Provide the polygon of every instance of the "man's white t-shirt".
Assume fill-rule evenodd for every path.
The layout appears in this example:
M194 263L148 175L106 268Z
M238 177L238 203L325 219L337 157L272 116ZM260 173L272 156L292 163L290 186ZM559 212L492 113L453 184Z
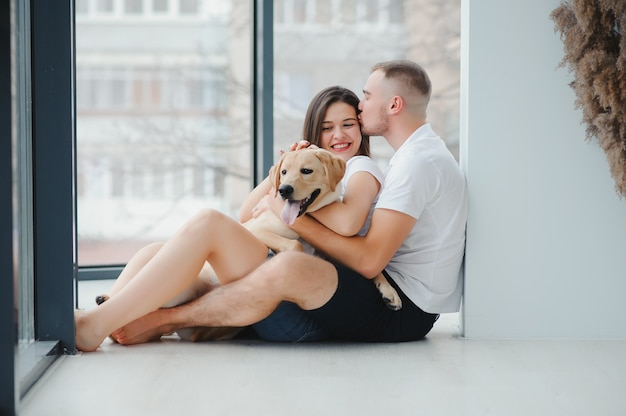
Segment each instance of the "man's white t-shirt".
M413 302L424 311L431 313L455 312L459 310L463 284L460 272L464 254L467 213L467 189L465 179L456 161L441 138L435 134L429 124L425 124L415 131L393 156L385 174L384 186L375 208L392 210L404 213L416 219L416 223L385 269L390 276Z

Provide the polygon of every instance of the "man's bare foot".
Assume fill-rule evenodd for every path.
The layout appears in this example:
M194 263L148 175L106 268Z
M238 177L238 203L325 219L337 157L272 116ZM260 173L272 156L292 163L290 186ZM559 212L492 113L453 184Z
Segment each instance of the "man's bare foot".
M95 351L105 338L105 336L100 336L88 322L88 312L80 310L74 310L75 328L75 336L76 348L81 351L88 352Z
M162 335L172 332L174 328L165 328L159 325L161 315L166 310L159 309L142 317L113 332L111 335L117 342L123 345L132 345L149 342L156 341L160 339Z

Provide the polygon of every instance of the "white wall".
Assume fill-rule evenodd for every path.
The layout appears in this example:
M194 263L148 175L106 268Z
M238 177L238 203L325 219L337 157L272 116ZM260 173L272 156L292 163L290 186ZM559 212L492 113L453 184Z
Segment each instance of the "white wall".
M575 93L568 85L573 76L564 68L556 68L563 56L563 45L549 16L560 0L463 0L462 20L461 161L470 189L470 212L468 222L464 303L461 318L465 336L469 338L626 338L626 200L616 194L605 155L596 142L585 142L585 126L581 124L581 111L574 108Z

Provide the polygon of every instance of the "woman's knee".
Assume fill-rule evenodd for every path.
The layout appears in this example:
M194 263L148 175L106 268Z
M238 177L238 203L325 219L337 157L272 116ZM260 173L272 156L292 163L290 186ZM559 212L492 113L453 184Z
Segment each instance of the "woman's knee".
M212 233L217 231L219 226L220 227L230 219L227 215L215 209L210 208L206 208L201 210L186 223L183 227L184 232L192 231L193 232Z
M155 242L147 245L138 250L136 256L140 257L151 258L163 247L164 243L162 242Z
M223 220L226 215L220 211L212 208L204 208L199 211L194 218L195 218L195 221L209 223L214 223ZM194 221L192 218L192 222Z
M164 243L165 242L154 242L145 246L142 250L149 252L155 252L159 250L163 247Z

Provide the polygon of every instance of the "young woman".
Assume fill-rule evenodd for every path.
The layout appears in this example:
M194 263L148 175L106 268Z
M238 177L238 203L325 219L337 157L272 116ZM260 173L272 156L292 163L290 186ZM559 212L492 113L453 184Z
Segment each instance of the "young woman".
M162 306L196 281L206 261L210 264L222 284L233 282L248 274L265 261L268 256L268 248L248 232L240 223L218 211L208 209L195 214L167 243L150 245L138 252L129 262L109 293L110 299L93 309L75 312L76 334L76 347L83 351L94 351L110 333L119 342L125 344L149 341L158 338L160 334L113 332ZM359 98L349 90L337 86L327 88L316 95L308 108L303 129L303 138L309 138L311 143L341 156L348 162L344 180L342 202L325 207L314 214L316 219L330 229L345 235L354 235L363 229L383 182L382 174L369 157L369 136L362 136L358 116ZM262 339L284 341L320 340L326 337L322 328L309 321L302 324L295 305L284 303L265 320L254 326ZM253 215L253 209L271 189L270 181L266 179L251 192L243 205L240 214L240 221L244 222ZM292 145L293 150L308 146L307 141ZM211 290L211 284L207 283L205 290Z
M359 100L352 91L339 87L330 87L320 92L312 101L306 114L302 136L314 139L295 143L290 150L295 150L311 146L321 147L342 157L346 162L346 172L342 181L342 203L333 204L317 211L309 214L327 227L339 234L350 236L357 234L364 235L369 227L371 215L383 182L383 173L370 157L369 136L362 135L357 117ZM253 325L254 330L262 338L269 341L292 342L319 341L332 337L329 333L294 304L289 302L282 302L269 317ZM254 190L263 196L272 188L267 180ZM263 208L255 206L249 209L242 209L242 213L249 213L256 216ZM256 203L259 198L248 199L249 204ZM242 222L251 217L241 215Z

